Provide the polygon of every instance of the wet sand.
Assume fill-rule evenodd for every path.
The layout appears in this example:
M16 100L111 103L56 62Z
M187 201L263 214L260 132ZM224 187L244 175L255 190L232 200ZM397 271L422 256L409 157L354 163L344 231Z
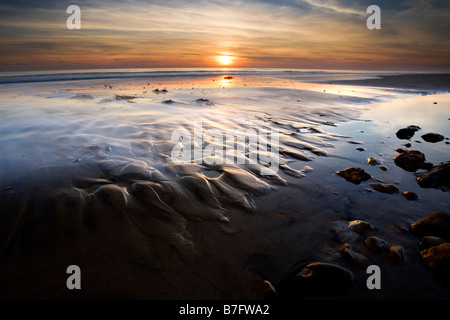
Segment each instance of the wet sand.
M425 74L408 74L386 75L381 75L376 78L369 79L349 80L330 81L330 83L337 84L360 85L365 86L369 86L391 88L411 89L418 90L425 90L434 92L439 91L448 91L450 87L450 74L446 73L439 73L429 74L423 73Z
M450 211L448 193L445 189L423 188L417 184L415 174L399 167L393 162L399 148L421 150L433 164L449 161L448 127L450 103L448 76L425 75L391 76L382 79L317 83L263 75L253 76L233 74L230 79L225 76L186 78L84 80L26 84L5 84L0 89L0 142L2 147L0 185L0 251L0 297L11 299L250 299L269 298L264 281L269 281L277 292L293 267L315 262L327 263L345 268L352 273L352 284L339 292L307 290L299 299L449 299L450 292L430 271L420 258L419 239L409 231L411 223L435 211ZM224 130L275 129L279 131L279 170L268 176L260 175L262 165L207 165L201 156L201 163L174 164L170 156L177 142L171 140L172 131L182 128L194 134L194 125L199 122L206 128ZM362 167L372 178L357 185L347 181L335 173L350 167ZM382 272L382 290L367 290L367 263L378 265ZM81 269L82 290L67 290L68 265L78 265ZM421 129L411 140L399 140L394 132L409 125L418 125ZM372 252L363 243L370 235L381 238L388 244L380 252ZM364 220L372 227L368 232L358 233L348 229L349 221ZM394 194L381 193L371 187L373 183L394 184L401 192ZM438 143L427 143L419 137L426 132L437 132L446 138ZM390 259L390 247L401 247L401 260ZM419 195L419 200L407 201L402 191L412 191ZM367 158L376 158L376 165L367 164ZM291 300L292 296L283 294L278 298Z

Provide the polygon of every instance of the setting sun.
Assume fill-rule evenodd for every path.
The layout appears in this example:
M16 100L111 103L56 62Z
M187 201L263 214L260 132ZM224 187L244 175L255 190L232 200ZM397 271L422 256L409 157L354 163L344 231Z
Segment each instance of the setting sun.
M233 58L230 56L218 56L218 60L220 64L224 65L228 65L232 63L233 62Z

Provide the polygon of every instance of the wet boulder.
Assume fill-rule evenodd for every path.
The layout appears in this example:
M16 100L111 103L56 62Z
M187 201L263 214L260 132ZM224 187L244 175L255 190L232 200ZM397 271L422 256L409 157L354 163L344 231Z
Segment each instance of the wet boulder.
M426 236L422 238L422 239L419 243L419 248L422 250L428 249L434 246L440 245L441 244L446 242L442 239L438 237L432 236Z
M448 287L450 286L450 243L444 243L424 250L420 252L421 257L425 263L429 268L436 278L444 285Z
M425 236L434 236L439 237L447 241L450 241L450 215L444 212L435 212L422 218L411 224L411 229L413 234L418 237L421 238Z
M430 166L426 161L425 155L421 152L416 150L399 150L400 154L395 157L394 161L396 165L407 171L414 172L420 169L426 169L430 167Z
M388 261L394 264L400 264L404 262L405 260L405 251L403 247L398 245L394 246L390 246L388 249L387 257Z
M427 142L434 143L439 142L444 140L444 136L441 135L436 133L428 133L421 136L423 140L425 140Z
M420 130L420 127L413 125L400 129L396 132L396 136L400 139L404 140L408 140L412 138L417 131Z
M378 237L374 236L368 236L364 242L364 243L371 252L379 252L383 250L386 247L387 243L382 239Z
M417 174L417 181L419 185L423 188L450 188L450 162L435 166L429 171L423 173Z

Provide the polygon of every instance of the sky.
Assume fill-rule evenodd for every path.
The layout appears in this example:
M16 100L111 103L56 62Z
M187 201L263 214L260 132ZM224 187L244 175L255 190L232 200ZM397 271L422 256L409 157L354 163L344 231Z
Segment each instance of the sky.
M71 0L0 0L0 71L89 69L96 68L201 68L214 67L332 69L347 70L450 71L450 1L446 0L263 0L157 0L153 1L137 0ZM69 30L65 24L70 15L65 11L69 5L78 5L81 10L81 30ZM367 29L366 20L371 16L366 12L368 5L377 5L381 10L381 29Z

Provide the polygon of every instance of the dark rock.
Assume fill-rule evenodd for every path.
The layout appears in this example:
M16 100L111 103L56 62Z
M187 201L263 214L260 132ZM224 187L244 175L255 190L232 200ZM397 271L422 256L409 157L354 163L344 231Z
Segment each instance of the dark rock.
M389 247L387 257L388 261L395 264L400 264L404 262L405 260L405 255L404 248L401 246L396 245L398 246L393 246Z
M377 191L383 193L391 194L398 193L399 191L399 189L393 185L391 184L385 184L371 183L370 186L374 188Z
M336 172L338 175L346 179L346 180L355 184L359 184L363 181L367 181L367 180L371 179L371 175L367 173L361 168L351 167L352 168L347 168L347 169Z
M405 191L404 193L403 191L403 196L408 200L417 200L418 198L417 194L413 192L409 191Z
M420 254L423 260L430 269L437 279L444 285L448 287L450 286L450 243L444 243L439 245L438 245L422 251Z
M129 102L132 102L130 101L136 98L135 96L121 95L116 95L115 97L117 101L125 100Z
M278 291L282 297L293 298L311 295L327 295L340 293L352 285L353 277L352 273L347 269L338 265L320 262L314 262L296 268L285 277L279 284Z
M348 223L348 229L359 234L363 234L370 231L373 231L373 228L371 224L365 221L361 220L353 220Z
M364 242L364 243L370 251L374 252L378 252L383 250L386 247L387 243L383 240L375 236L369 236Z
M418 184L423 188L439 188L443 187L450 188L450 162L435 166L431 170L427 172L418 174L417 177Z
M367 150L365 148L361 147L357 147L356 150L361 152Z
M411 147L411 143L408 143L404 144L405 147L410 148Z
M440 245L441 244L446 242L442 239L438 237L432 236L426 236L422 238L422 239L419 243L419 248L422 250L428 249L434 246Z
M396 165L407 171L414 172L420 169L426 169L430 167L430 164L426 163L425 155L421 152L416 150L405 150L407 151L402 150L402 152L393 159Z
M71 99L82 100L92 100L95 98L91 95L85 94L76 94L75 96L71 97Z
M401 129L396 132L396 136L400 139L407 140L411 139L418 130L420 130L420 127L413 125Z
M450 241L450 215L444 212L434 212L415 222L411 224L411 229L413 234L418 237L421 238L425 236L434 236L439 237L447 241Z
M381 163L376 159L371 157L369 158L368 158L367 162L368 164L373 166Z
M226 80L230 80L234 78L231 76L225 76L224 79Z
M197 103L201 103L211 106L214 104L209 100L204 98L200 98L196 100Z
M259 276L253 273L252 278L252 284L251 293L253 297L257 300L277 300L279 297L278 293L271 283L267 280L265 280Z
M387 171L387 167L383 166L378 167L383 171Z
M353 262L356 266L361 267L367 267L370 263L370 261L363 254L359 253L352 249L350 245L346 243L339 245L336 249L342 256L343 257Z
M441 135L436 133L428 133L421 136L423 140L428 141L426 142L434 143L439 142L444 140L444 136Z

